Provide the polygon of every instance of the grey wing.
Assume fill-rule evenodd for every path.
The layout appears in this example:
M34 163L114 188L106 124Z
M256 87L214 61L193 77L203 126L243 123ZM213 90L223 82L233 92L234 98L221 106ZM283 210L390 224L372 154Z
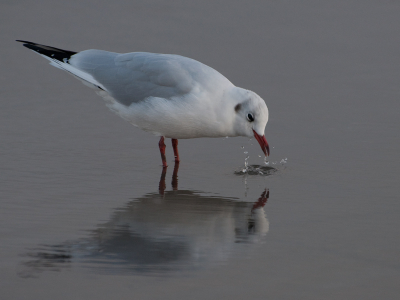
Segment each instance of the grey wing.
M137 52L124 54L120 54L98 50L87 50L78 53L71 58L69 63L79 69L92 75L95 80L99 82L114 99L123 104L128 106L133 103L142 101L149 97L155 97L168 98L185 95L192 90L194 83L192 75L196 68L201 68L202 63L176 55L171 55Z

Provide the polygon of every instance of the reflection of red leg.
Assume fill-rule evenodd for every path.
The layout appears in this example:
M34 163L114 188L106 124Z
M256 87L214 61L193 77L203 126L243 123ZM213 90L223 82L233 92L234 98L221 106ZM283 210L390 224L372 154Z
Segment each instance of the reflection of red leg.
M174 166L174 169L172 179L172 186L173 190L178 190L178 176L179 162L176 162Z
M165 179L166 175L167 167L163 167L160 180L159 185L159 194L164 195L164 192L166 188Z
M159 147L161 155L161 156L163 167L167 167L166 157L165 154L165 150L166 146L164 142L164 138L163 135L160 139L159 143Z
M174 153L175 158L175 162L178 163L180 162L178 150L178 140L176 139L171 139Z
M255 202L252 208L252 211L259 208L264 207L269 197L269 190L266 189L261 195L259 199L258 199L256 203Z

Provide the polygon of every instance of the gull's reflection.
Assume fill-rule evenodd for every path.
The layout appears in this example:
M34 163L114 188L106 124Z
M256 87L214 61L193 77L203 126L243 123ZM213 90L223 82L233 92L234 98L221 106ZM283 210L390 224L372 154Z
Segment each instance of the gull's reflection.
M175 165L172 180L173 191L165 191L166 168L163 169L159 186L159 193L151 193L131 201L124 207L115 210L108 222L100 225L85 238L56 245L45 245L30 251L29 260L23 263L25 271L19 275L28 276L46 270L59 270L66 267L84 267L109 273L142 272L157 274L173 271L203 268L210 265L227 261L235 255L249 255L251 249L263 239L270 228L263 208L269 198L269 190L264 190L259 198L252 202L241 201L235 199L209 195L199 191L185 190L177 190L177 174L179 165Z

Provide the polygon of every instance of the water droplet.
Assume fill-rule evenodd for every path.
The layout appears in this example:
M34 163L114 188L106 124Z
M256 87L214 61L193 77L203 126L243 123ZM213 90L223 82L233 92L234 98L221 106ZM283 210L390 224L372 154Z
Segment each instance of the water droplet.
M244 149L244 146L241 146L242 149Z
M263 156L259 155L257 156L261 158Z
M248 168L248 160L249 156L246 156L245 159L245 166L247 170Z

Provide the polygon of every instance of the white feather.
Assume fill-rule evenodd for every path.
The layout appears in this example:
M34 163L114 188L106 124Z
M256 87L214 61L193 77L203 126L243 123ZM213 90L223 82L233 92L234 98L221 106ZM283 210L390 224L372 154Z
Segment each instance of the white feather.
M102 84L95 80L93 76L85 72L84 72L73 66L68 63L62 62L42 54L38 53L40 55L50 61L50 65L51 65L62 70L66 71L79 79L92 85L95 87L99 87L104 90L106 90L104 86Z

